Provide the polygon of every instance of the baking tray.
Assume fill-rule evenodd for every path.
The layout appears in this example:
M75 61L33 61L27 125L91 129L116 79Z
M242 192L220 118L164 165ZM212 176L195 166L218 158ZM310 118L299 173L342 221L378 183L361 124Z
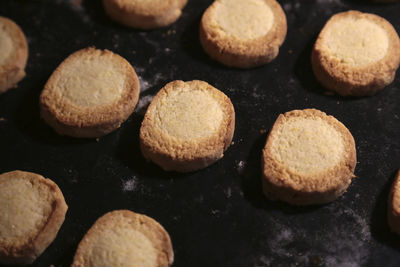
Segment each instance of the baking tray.
M377 14L387 18L400 33L400 4L377 5L362 1L328 0L280 0L288 18L288 34L277 58L268 65L250 70L230 69L210 60L201 49L198 38L198 26L202 14L212 0L190 0L178 22L167 28L151 31L138 31L116 24L106 17L100 1L58 0L48 1L0 0L0 14L16 21L24 31L28 39L30 52L26 77L18 87L0 96L0 173L17 169L39 173L54 180L60 187L69 206L65 221L56 239L32 266L69 266L79 241L97 218L109 211L117 209L128 209L151 216L162 224L171 236L175 253L174 267L224 266L400 266L400 238L389 231L386 220L386 199L396 171L400 166L400 75L383 91L372 97L348 98L327 95L312 74L310 63L310 51L319 32L329 17L337 12L354 9ZM291 109L316 108L334 116L348 127L356 141L358 160L355 173L357 177L343 196L326 206L296 207L266 200L262 195L260 158L266 135L279 114ZM231 98L236 112L236 126L233 145L227 150L223 159L203 170L187 174L167 172L144 160L139 149L138 135L146 105L154 94L166 83L177 79L187 80L200 79L208 82L221 90ZM72 52L89 46L111 50L124 57L133 65L140 77L142 90L137 110L120 129L100 139L75 139L58 135L39 118L38 100L41 90L54 69Z

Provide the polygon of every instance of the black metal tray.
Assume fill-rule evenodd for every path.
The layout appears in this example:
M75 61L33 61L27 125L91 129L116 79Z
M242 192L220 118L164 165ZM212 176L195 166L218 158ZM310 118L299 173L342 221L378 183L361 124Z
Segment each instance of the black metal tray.
M400 76L383 91L372 97L358 98L345 98L326 95L312 74L310 63L310 51L319 31L330 16L337 12L354 9L378 14L389 20L400 33L400 4L377 5L362 1L328 0L281 0L288 19L288 34L277 58L270 64L251 70L230 69L211 61L202 50L198 40L198 27L201 15L212 0L190 0L180 20L168 28L151 31L138 31L116 24L106 17L100 1L86 0L79 6L76 0L29 1L16 0L1 0L0 14L16 21L27 35L30 52L26 78L14 89L0 96L0 173L17 169L36 172L54 180L63 192L69 207L66 219L56 239L32 266L69 266L79 241L97 218L109 211L117 209L128 209L151 216L161 223L171 235L175 253L175 267L224 266L400 266L400 239L389 231L386 220L386 200L395 172L400 166ZM295 207L266 200L262 195L260 179L260 157L267 133L278 115L291 109L316 108L336 117L348 127L356 140L358 159L356 170L357 177L343 196L328 205L308 207ZM208 168L194 173L180 174L166 172L142 159L138 144L138 134L146 103L165 83L176 79L189 80L198 79L205 80L227 94L233 102L236 112L236 127L233 145L227 150L223 159ZM77 139L59 136L39 118L38 98L47 79L62 60L74 51L89 46L109 49L126 58L135 68L140 77L143 89L138 109L120 129L99 140Z

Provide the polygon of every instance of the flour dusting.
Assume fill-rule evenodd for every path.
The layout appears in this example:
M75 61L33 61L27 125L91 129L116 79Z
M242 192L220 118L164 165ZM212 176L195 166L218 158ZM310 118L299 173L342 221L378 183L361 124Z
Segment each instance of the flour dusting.
M352 267L364 266L369 257L369 243L371 239L370 229L367 220L348 207L342 206L329 205L324 207L324 215L317 219L321 223L321 227L316 227L314 232L307 231L299 224L291 221L285 223L273 221L272 225L268 227L268 234L264 245L270 250L265 254L259 256L256 261L256 266L273 266L290 261L291 263L295 262L299 266ZM310 222L317 220L310 215Z
M154 97L153 95L148 95L140 98L136 107L136 110L138 114L144 115L147 109L147 108Z
M130 178L122 181L122 188L123 192L131 192L136 190L137 182L137 180L135 176L133 176Z
M239 163L237 165L237 171L241 174L243 171L245 167L246 163L245 161L239 161Z

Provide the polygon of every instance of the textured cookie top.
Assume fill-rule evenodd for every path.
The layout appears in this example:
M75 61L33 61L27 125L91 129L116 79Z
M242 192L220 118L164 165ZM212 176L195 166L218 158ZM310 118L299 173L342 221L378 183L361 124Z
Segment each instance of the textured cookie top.
M0 20L0 66L4 65L11 54L13 50L13 42L11 37L9 33L6 28L5 22L2 20Z
M81 106L100 106L110 104L117 100L121 95L125 87L126 75L126 70L119 67L120 62L114 58L111 53L98 53L94 54L86 53L87 54L82 54L80 60L72 60L65 64L63 64L63 70L62 74L59 78L57 85L57 89L61 97L66 98L74 104Z
M171 265L174 259L171 241L168 234L162 226L152 218L126 210L118 210L106 214L97 220L79 244L72 267L122 266L131 267L166 267Z
M220 127L224 114L218 101L207 91L200 87L191 87L187 82L181 87L162 95L159 100L159 104L157 105L154 113L152 113L154 121L154 125L167 134L174 137L182 139L188 139L212 136Z
M32 237L38 230L42 228L47 221L52 209L52 197L48 194L49 189L46 184L37 183L20 175L20 173L15 173L15 176L7 179L0 178L0 243L2 242L13 243L15 240L25 236Z
M378 61L386 55L389 44L388 36L384 29L369 19L365 18L355 17L348 16L332 22L325 30L324 37L321 44L326 47L333 57L335 57L342 63L346 63L353 66L361 66L370 64Z
M229 35L237 38L246 40L253 39L266 35L272 27L274 20L274 15L271 9L264 0L218 0L215 4L215 8L211 16L214 26Z
M275 138L272 141L271 146L272 152L278 161L294 171L301 174L316 172L320 172L334 166L339 163L343 156L344 148L343 140L341 134L331 125L320 117L289 117L284 123L277 125Z
M93 246L88 258L88 266L137 266L146 267L157 266L157 253L151 241L142 233L132 228L128 221L120 220L118 223L118 227L111 227L106 229L99 235L95 236L92 241Z

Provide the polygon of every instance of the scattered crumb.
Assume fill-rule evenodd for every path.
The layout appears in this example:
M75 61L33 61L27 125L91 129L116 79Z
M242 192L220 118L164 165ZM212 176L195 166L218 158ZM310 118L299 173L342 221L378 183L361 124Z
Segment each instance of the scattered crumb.
M289 49L288 52L288 54L293 54L293 50Z
M236 143L233 141L232 140L231 145L234 145Z
M171 35L176 33L176 31L175 30L171 30L171 29L167 31L167 35Z
M134 50L133 49L132 54L136 54L136 51Z
M219 213L221 212L218 210L211 210L211 212L214 216L215 215Z
M267 132L266 129L262 129L258 132L260 132L260 134L265 134Z
M0 122L6 121L7 120L3 117L0 117Z
M97 138L95 139L97 143L98 142L100 141L100 138Z
M382 108L377 108L377 111L380 112L382 111Z

